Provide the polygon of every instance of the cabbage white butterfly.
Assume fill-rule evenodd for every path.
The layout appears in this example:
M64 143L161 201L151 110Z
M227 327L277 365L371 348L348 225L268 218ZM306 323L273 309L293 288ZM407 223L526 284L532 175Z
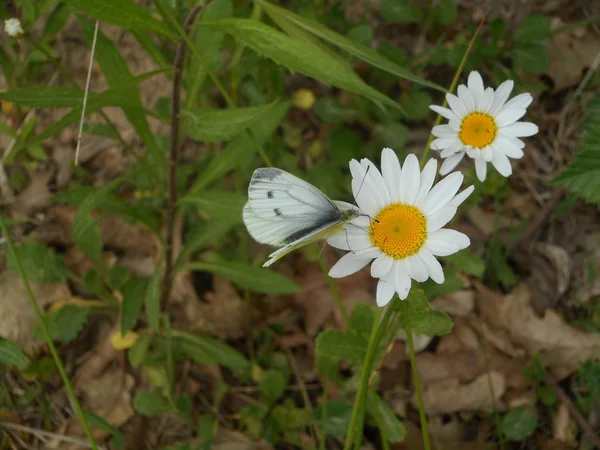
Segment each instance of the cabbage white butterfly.
M326 238L343 230L345 224L362 215L357 207L349 203L331 200L322 192L314 186L287 172L276 168L259 168L254 171L248 190L249 200L243 209L243 221L249 233L257 242L281 248L270 254L270 258L262 267L267 267L290 252L314 241Z

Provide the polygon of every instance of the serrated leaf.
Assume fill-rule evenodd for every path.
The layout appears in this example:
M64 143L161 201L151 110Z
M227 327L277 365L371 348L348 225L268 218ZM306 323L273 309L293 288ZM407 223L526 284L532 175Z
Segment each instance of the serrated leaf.
M328 436L339 437L343 437L347 434L352 414L353 404L345 399L338 399L334 400L329 400L325 403L321 403L315 412L315 422L323 425L323 434ZM325 416L325 420L323 422L323 416Z
M261 393L268 405L274 404L284 393L287 382L287 378L282 371L274 369L270 369L262 373L259 383L259 388Z
M418 334L422 334L430 336L440 336L449 333L453 326L452 320L445 312L439 311L420 311L418 312L414 312L405 320L410 321L410 326L413 333Z
M234 370L248 370L250 367L250 363L246 357L239 352L228 345L214 339L182 331L175 331L174 329L173 334L176 338L174 342L186 355L201 364L219 364Z
M279 24L278 20L286 20L303 29L315 36L372 65L373 66L404 79L412 81L418 84L446 92L443 87L412 74L408 70L393 62L367 46L359 44L328 28L317 22L295 14L285 9L263 0L259 0L258 2L274 21Z
M426 297L432 299L443 295L447 295L461 290L464 286L464 282L457 274L455 270L446 267L444 270L445 274L445 279L444 283L440 284L435 283L433 280L429 279L424 283L422 284Z
M581 150L576 154L574 159L558 177L552 182L563 186L569 191L590 202L600 205L600 96L596 96L589 104L587 108L588 116L580 129L581 143Z
M363 361L368 342L365 336L353 330L327 330L318 335L316 341L316 366L318 371L322 374L334 379L338 377L337 368L339 361L346 359L356 365L360 365Z
M133 368L139 367L145 360L149 350L152 339L152 335L148 334L142 334L136 342L128 351L128 358L129 362Z
M382 399L375 393L368 390L367 395L366 412L373 420L379 429L384 439L391 443L398 443L403 441L406 435L406 428L396 415Z
M375 310L373 306L367 303L357 303L352 310L349 324L350 328L361 334L368 339L371 333L375 316Z
M160 414L170 412L171 410L168 399L158 392L150 391L137 391L133 401L134 409L143 416L150 417L154 417Z
M70 304L68 304L56 311L46 315L43 319L46 323L49 332L53 340L65 342L69 342L76 338L79 333L86 323L88 318L89 312L89 308L83 308ZM38 337L42 335L39 329L39 323L34 332Z
M200 271L209 272L226 278L241 287L249 289L258 292L270 294L279 294L298 292L301 288L295 283L284 276L278 273L262 267L255 267L245 263L236 261L217 261L209 262L199 261L186 264L184 270Z
M241 132L254 126L255 124L263 121L265 117L269 115L279 101L275 101L268 104L257 106L223 109L212 109L204 108L197 110L191 110L185 111L181 114L188 119L189 131L191 138L201 142L217 142L229 140Z
M242 210L245 204L248 200L245 195L227 191L222 191L213 190L209 191L203 191L188 195L180 200L181 203L195 206L199 211L209 215L212 219L222 220L233 224L242 223Z
M544 39L550 35L551 31L551 18L545 15L538 14L532 15L524 19L516 28L513 37L516 42L524 42L539 41Z
M382 0L380 7L380 15L386 20L392 23L400 24L419 23L423 22L423 13L419 7L411 0Z
M366 97L377 103L385 104L396 109L402 110L399 104L367 84L355 73L312 43L291 37L255 20L233 18L200 23L204 26L209 27L227 32L257 52L284 66L293 72L298 72L332 86L340 88Z
M0 337L0 365L13 365L21 369L25 368L29 364L29 360L21 348L14 342L8 339Z
M531 435L535 430L537 426L537 413L534 407L527 405L522 405L508 412L502 419L500 423L500 430L506 439L514 441L521 441Z
M133 277L122 288L122 292L123 300L121 306L121 334L124 335L134 327L141 313L148 285L150 280L146 278Z
M57 254L48 246L32 241L28 241L18 246L15 246L15 254L28 278L30 282L42 283L49 282L61 282L66 280L67 269L61 257ZM12 252L7 252L7 262L8 268L18 274L16 261L13 258Z
M174 33L159 21L139 7L131 0L65 0L65 3L74 9L89 15L92 18L106 22L128 30L146 30L155 32L170 37L174 37Z

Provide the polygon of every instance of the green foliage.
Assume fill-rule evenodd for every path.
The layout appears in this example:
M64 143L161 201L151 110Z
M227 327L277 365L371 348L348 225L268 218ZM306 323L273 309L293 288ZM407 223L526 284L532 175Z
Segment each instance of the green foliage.
M133 401L134 409L140 414L147 417L154 417L160 414L172 412L172 409L167 398L155 391L137 391Z
M150 345L152 341L152 336L148 334L142 334L131 348L128 351L128 358L129 362L133 368L137 368L143 363L147 356L150 349Z
M507 413L502 419L500 423L500 430L506 439L514 441L520 441L530 436L536 429L538 420L536 410L530 406L524 405L516 408Z
M551 19L549 16L541 15L533 15L524 19L515 30L513 35L513 39L518 42L525 42L540 41L551 35Z
M278 273L265 268L255 267L239 261L199 261L189 263L185 266L185 270L201 271L208 272L224 277L243 288L246 288L258 292L270 294L282 294L296 292L301 288L292 281Z
M124 440L122 435L120 431L114 427L103 418L95 413L87 411L83 411L85 416L90 425L99 429L106 433L111 434L111 443L114 448L118 450L122 450L124 447Z
M14 342L8 339L2 338L0 336L0 365L13 365L22 369L28 366L29 360L21 348Z
M121 334L124 335L134 327L141 313L149 280L137 277L136 277L129 280L122 288L122 295L123 297L121 309Z
M564 187L569 191L587 201L600 205L600 96L596 96L589 104L587 108L588 116L581 128L581 150L576 154L575 158L566 168L554 181Z
M412 288L407 298L403 301L394 302L393 306L398 312L403 330L410 330L415 334L425 334L430 336L443 335L448 333L452 330L453 323L450 317L444 312L431 310L428 300L423 291L419 289Z
M217 340L181 331L176 331L177 338L174 342L185 354L193 360L201 364L219 364L232 369L243 371L250 369L250 362L240 353L229 346Z
M390 408L376 393L369 391L367 394L367 400L366 407L367 414L375 423L379 429L382 435L382 438L391 443L398 443L403 441L406 435L406 429L403 424L396 415Z
M189 204L195 206L199 212L203 213L216 220L222 220L230 224L242 224L242 211L243 207L248 200L246 195L226 191L210 190L211 191L193 193L179 200L183 204Z
M382 0L380 8L380 13L383 18L389 22L398 24L421 23L424 18L423 12L421 10L412 0Z
M160 302L161 284L162 260L159 260L157 263L150 281L147 285L147 287L144 304L145 304L145 309L150 326L156 331L158 331L160 327Z
M485 262L476 254L471 250L467 248L451 255L445 259L458 270L470 275L481 277L485 271Z
M20 263L27 277L28 281L38 283L65 281L67 272L65 265L61 257L54 252L50 247L33 241L28 241L15 248L16 257ZM7 262L8 268L17 273L17 263L10 252L7 252Z
M596 360L589 360L580 366L576 376L576 385L578 389L575 390L578 401L584 411L591 411L600 399L600 361Z
M259 388L262 395L268 405L274 404L284 393L287 382L287 376L280 370L271 369L262 373L259 383Z
M80 307L74 305L68 304L53 312L48 314L43 318L48 328L51 337L54 340L65 342L69 342L75 339L88 320L89 309ZM43 336L38 324L34 329L34 334L40 338Z
M315 412L315 422L323 427L321 429L325 435L336 437L344 437L347 433L351 417L353 404L347 400L343 399L336 399L320 405ZM323 421L323 416L326 419Z

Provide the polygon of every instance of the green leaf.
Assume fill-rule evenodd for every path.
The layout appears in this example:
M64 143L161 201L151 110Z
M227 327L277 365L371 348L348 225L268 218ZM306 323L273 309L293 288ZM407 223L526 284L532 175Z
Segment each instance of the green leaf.
M485 271L485 261L469 249L465 249L449 256L445 259L458 270L470 275L473 275L477 277L481 277Z
M27 241L21 245L15 247L15 254L30 282L40 283L51 282L58 282L66 280L67 269L61 257L54 252L50 247L33 241ZM17 273L17 264L13 257L11 252L7 252L7 264L8 268Z
M151 279L147 286L147 289L145 297L145 309L148 319L148 321L152 329L159 332L160 324L160 315L161 307L160 302L162 259L160 259L155 268Z
M29 360L21 348L14 342L8 339L0 337L0 365L13 365L21 369L25 368L29 364Z
M378 144L383 147L388 147L398 151L404 148L408 141L409 135L409 130L403 123L390 122L392 123L380 124L375 125L373 131L374 137Z
M86 323L88 318L89 312L89 308L84 308L69 304L64 306L58 310L47 315L42 319L45 321L53 340L65 342L69 342L76 338L78 334ZM35 328L35 335L43 336L39 328Z
M174 342L186 355L201 364L219 364L233 370L248 370L250 367L250 361L242 354L228 345L214 339L178 330L173 330L173 334L176 338Z
M117 449L124 449L124 444L123 437L119 430L113 426L102 417L92 412L88 411L84 411L84 415L86 419L92 426L97 428L112 436L112 445Z
M444 295L450 294L461 290L464 286L463 279L459 278L455 270L449 270L449 268L444 268L445 276L445 281L441 284L437 284L430 279L422 284L426 297L432 299Z
M174 34L166 26L139 7L131 0L65 0L65 3L72 8L86 14L95 19L115 25L120 28L131 30L146 30L155 32L170 37L174 37Z
M232 192L212 190L210 191L203 191L188 195L179 201L183 204L190 204L196 207L199 211L204 213L214 219L220 219L232 224L242 223L242 210L247 200L247 196Z
M325 403L320 404L315 413L315 423L323 424L323 433L324 435L336 437L343 437L347 434L352 414L353 404L345 399L337 399L335 400L329 400ZM323 423L323 415L325 415L325 422Z
M373 306L367 303L357 303L353 308L351 313L349 325L351 329L362 335L365 339L369 339L372 329L375 316L375 310Z
M566 188L569 192L573 193L589 202L600 205L600 96L596 96L588 105L587 109L588 115L580 129L581 147L580 151L576 154L574 159L558 177L553 182Z
M359 44L329 29L320 23L295 14L285 9L272 4L264 0L258 0L258 2L272 19L281 26L280 20L286 20L307 31L315 36L372 65L373 66L392 74L402 79L412 81L418 84L445 92L447 90L436 84L414 75L404 68L390 60L373 49L367 46Z
M134 327L141 313L147 289L149 283L149 279L145 278L134 277L125 284L122 289L122 293L123 299L121 307L121 334L124 335Z
M543 40L551 34L551 18L548 16L536 14L528 17L521 22L516 29L513 36L513 39L518 42L530 42Z
M364 335L360 334L354 330L327 330L318 335L316 341L316 365L318 372L333 379L339 378L337 368L340 360L348 360L353 364L360 365L364 357L368 342Z
M194 253L216 244L219 244L222 238L231 231L235 224L239 222L238 217L234 222L230 222L220 219L205 221L198 226L196 226L184 237L184 245L179 260L183 261Z
M46 22L41 40L46 43L56 36L56 35L63 27L66 23L71 14L67 6L63 3L58 3L54 10L50 13Z
M189 133L192 139L203 142L217 142L229 140L241 132L252 127L257 123L262 122L266 116L270 115L275 106L280 102L275 101L271 103L259 106L239 108L221 109L212 109L204 108L192 111L188 110L183 112L183 116L188 119L189 127Z
M150 417L154 417L160 414L171 412L171 408L168 399L158 392L150 391L137 391L133 401L134 409L143 416Z
M347 122L351 122L355 120L359 117L359 113L351 107L345 105L341 105L338 100L330 97L322 97L317 100L314 105L315 113L319 119L334 124L341 124Z
M97 35L95 58L99 65L110 87L117 86L125 80L131 79L132 75L126 62L112 41L99 31ZM137 86L131 86L133 87L124 94L127 96L127 104L132 106L123 106L123 111L129 121L135 129L145 145L153 154L156 161L161 161L163 157L155 138L148 124L138 88ZM88 21L81 19L79 22L87 41L91 45L94 35L94 26Z
M368 46L373 39L373 27L367 24L361 24L350 29L347 34L346 37L355 44L363 45Z
M257 139L260 144L264 144L271 136L275 131L292 105L292 101L281 101L275 105L270 114L261 122L256 124L252 129L253 138L248 136L248 133L243 133L234 138L225 148L221 153L211 159L211 161L207 168L200 174L190 189L189 193L194 193L198 192L216 180L220 179L227 173L235 168L244 168L250 164L254 157L256 152L256 147L252 142L252 138Z
M185 265L185 270L202 271L209 272L223 277L242 287L258 292L270 294L278 294L291 293L299 291L300 287L292 281L280 274L265 268L255 267L242 262L234 261L220 261L206 262L193 262Z
M458 14L458 8L455 2L451 0L442 0L434 10L433 15L437 23L443 26L447 26L452 24L457 18Z
M19 105L33 107L61 108L66 107L76 107L81 105L83 100L84 91L78 88L60 87L28 87L26 88L19 88L0 93L0 100L11 102Z
M385 402L376 394L369 390L367 393L367 397L366 412L373 420L379 429L382 435L382 438L391 443L398 443L403 441L406 435L406 430L403 424Z
M537 413L534 407L525 405L516 408L507 413L502 419L500 425L500 430L506 439L513 441L521 441L531 435L535 430L537 426Z
M405 320L410 321L410 326L413 333L418 334L424 334L430 336L440 336L449 333L453 326L452 320L445 312L439 311L420 311L418 312L414 312Z
M514 48L512 53L514 68L536 73L540 73L545 71L549 64L549 59L547 51L544 46L535 44L522 44L515 48Z
M360 157L363 143L354 131L345 127L338 127L329 135L328 150L328 154L331 160L341 165L346 165L350 159Z
M270 369L262 373L259 383L259 388L261 393L268 405L274 404L284 393L287 382L287 377L282 371L274 369Z
M139 367L145 360L149 350L152 339L152 335L148 334L142 334L138 339L133 346L129 348L128 353L128 358L129 362L133 368Z
M428 92L421 90L412 90L404 93L403 92L400 98L400 104L404 107L407 112L407 119L413 121L419 121L425 119L430 113L429 105L433 104L433 99Z
M547 406L551 406L555 404L558 400L558 396L555 390L547 386L538 386L536 392L539 399L542 403Z
M423 22L423 13L417 5L410 0L382 0L380 7L380 15L386 20L392 23L400 24L419 23Z
M377 103L385 104L396 109L403 110L398 104L385 95L366 84L358 75L336 59L332 58L318 46L306 41L302 41L286 35L256 20L231 18L208 22L200 22L202 26L209 27L227 32L257 52L284 66L293 72L298 72L332 86L340 88L366 97Z

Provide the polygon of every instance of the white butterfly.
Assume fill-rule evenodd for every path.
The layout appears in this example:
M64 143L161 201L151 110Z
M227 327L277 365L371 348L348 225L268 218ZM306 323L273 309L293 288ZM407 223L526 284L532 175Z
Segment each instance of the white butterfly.
M317 188L293 175L278 168L259 168L254 171L248 190L249 199L243 210L243 220L249 233L257 242L281 248L269 255L270 259L262 267L267 267L288 253L307 244L317 240L326 238L343 230L345 224L362 215L357 207L349 203L331 200Z

